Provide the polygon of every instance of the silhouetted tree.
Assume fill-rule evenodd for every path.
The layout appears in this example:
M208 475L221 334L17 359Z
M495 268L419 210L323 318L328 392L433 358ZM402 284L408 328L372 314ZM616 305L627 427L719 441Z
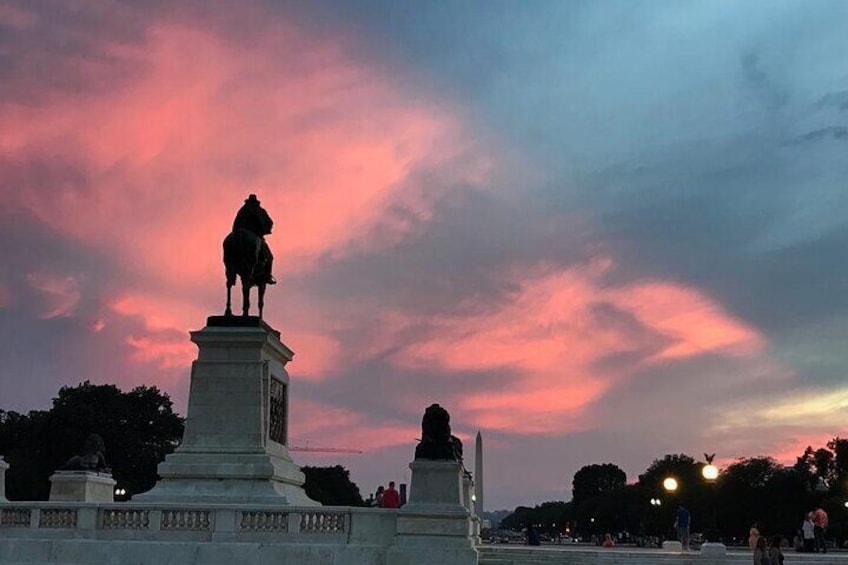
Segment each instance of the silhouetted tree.
M304 466L301 470L305 473L306 482L304 486L307 496L327 506L365 506L358 486L351 481L349 470L340 465L328 467L316 467Z
M572 503L557 501L543 503L532 508L521 506L517 507L514 512L501 521L501 527L518 531L530 524L534 524L540 531L552 536L562 532L564 525L573 522Z
M626 473L617 465L610 463L594 464L584 466L575 473L572 483L572 500L578 505L585 500L599 495L605 492L623 488L626 484Z
M118 484L133 495L151 489L157 480L156 467L181 441L184 427L183 420L173 412L171 398L154 387L141 386L125 393L113 385L94 385L87 381L75 387L62 387L49 411L32 411L25 415L14 412L0 412L0 449L10 466L7 475L7 497L13 500L41 500L49 497L49 476L82 448L85 438L92 433L102 435L106 448L106 459Z

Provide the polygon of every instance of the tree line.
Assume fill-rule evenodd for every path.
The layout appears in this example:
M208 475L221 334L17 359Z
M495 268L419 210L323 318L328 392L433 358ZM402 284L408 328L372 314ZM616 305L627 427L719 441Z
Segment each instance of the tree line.
M836 437L817 449L808 446L792 466L781 465L774 458L765 456L739 459L722 470L716 480L708 481L701 475L705 464L686 454L668 454L654 461L635 483L628 484L626 473L613 463L585 465L573 476L571 501L551 501L531 508L521 506L501 522L501 528L520 530L530 524L552 536L567 533L585 538L606 533L628 532L636 536L665 536L669 534L676 506L683 505L692 513L692 530L729 543L747 538L749 528L756 522L760 531L768 535L780 534L791 540L800 527L804 514L817 506L823 507L830 516L829 537L841 545L848 537L848 440ZM662 482L668 477L675 478L679 486L675 492L666 491Z
M74 455L79 454L88 435L96 432L103 438L106 448L106 459L118 487L124 489L128 498L151 489L158 479L157 465L180 445L184 430L184 419L174 412L170 397L155 387L139 386L125 393L113 385L94 385L87 381L73 387L62 387L49 410L34 410L24 414L13 411L0 410L0 453L10 465L6 475L6 495L8 499L22 501L48 500L50 490L49 477ZM364 506L359 487L351 481L349 471L341 465L326 467L302 467L306 480L304 487L309 497L325 505Z

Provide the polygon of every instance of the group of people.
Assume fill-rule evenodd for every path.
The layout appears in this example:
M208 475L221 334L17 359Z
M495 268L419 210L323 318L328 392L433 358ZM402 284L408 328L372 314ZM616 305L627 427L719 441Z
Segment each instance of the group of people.
M825 539L825 535L828 525L828 517L827 512L820 507L807 513L804 517L799 534L795 544L798 551L821 553L827 553L827 549Z
M400 495L396 488L394 481L390 481L387 489L380 485L377 489L374 497L371 502L371 506L382 508L395 509L400 508L401 504L401 500Z
M800 530L796 536L794 546L796 551L819 553L827 553L825 535L828 525L828 516L826 511L820 507L805 514ZM784 560L782 549L783 540L782 536L776 536L770 541L760 533L756 523L750 528L748 541L749 547L754 553L754 565L782 565Z
M753 551L754 565L783 565L784 561L784 555L782 551L782 546L783 540L782 536L777 535L770 541L764 536L757 535L756 542ZM750 537L749 539L749 548L750 546Z

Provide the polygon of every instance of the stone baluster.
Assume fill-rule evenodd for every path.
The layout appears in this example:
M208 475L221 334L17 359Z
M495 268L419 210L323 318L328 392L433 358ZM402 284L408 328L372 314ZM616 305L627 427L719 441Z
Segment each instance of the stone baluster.
M0 456L0 502L4 502L8 500L5 497L5 474L9 466L4 460L2 456Z

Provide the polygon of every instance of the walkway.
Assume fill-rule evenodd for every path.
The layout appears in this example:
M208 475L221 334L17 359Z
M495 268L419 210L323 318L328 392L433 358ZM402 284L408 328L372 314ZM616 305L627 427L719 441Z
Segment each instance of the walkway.
M697 551L676 553L653 549L626 547L607 549L583 546L548 546L532 547L517 545L485 545L479 547L480 565L667 565L716 565L720 564L733 565L749 565L753 563L752 555L746 550L730 549L723 560L703 559ZM797 553L791 551L786 553L786 565L848 565L848 552L833 552L826 554L817 554Z

